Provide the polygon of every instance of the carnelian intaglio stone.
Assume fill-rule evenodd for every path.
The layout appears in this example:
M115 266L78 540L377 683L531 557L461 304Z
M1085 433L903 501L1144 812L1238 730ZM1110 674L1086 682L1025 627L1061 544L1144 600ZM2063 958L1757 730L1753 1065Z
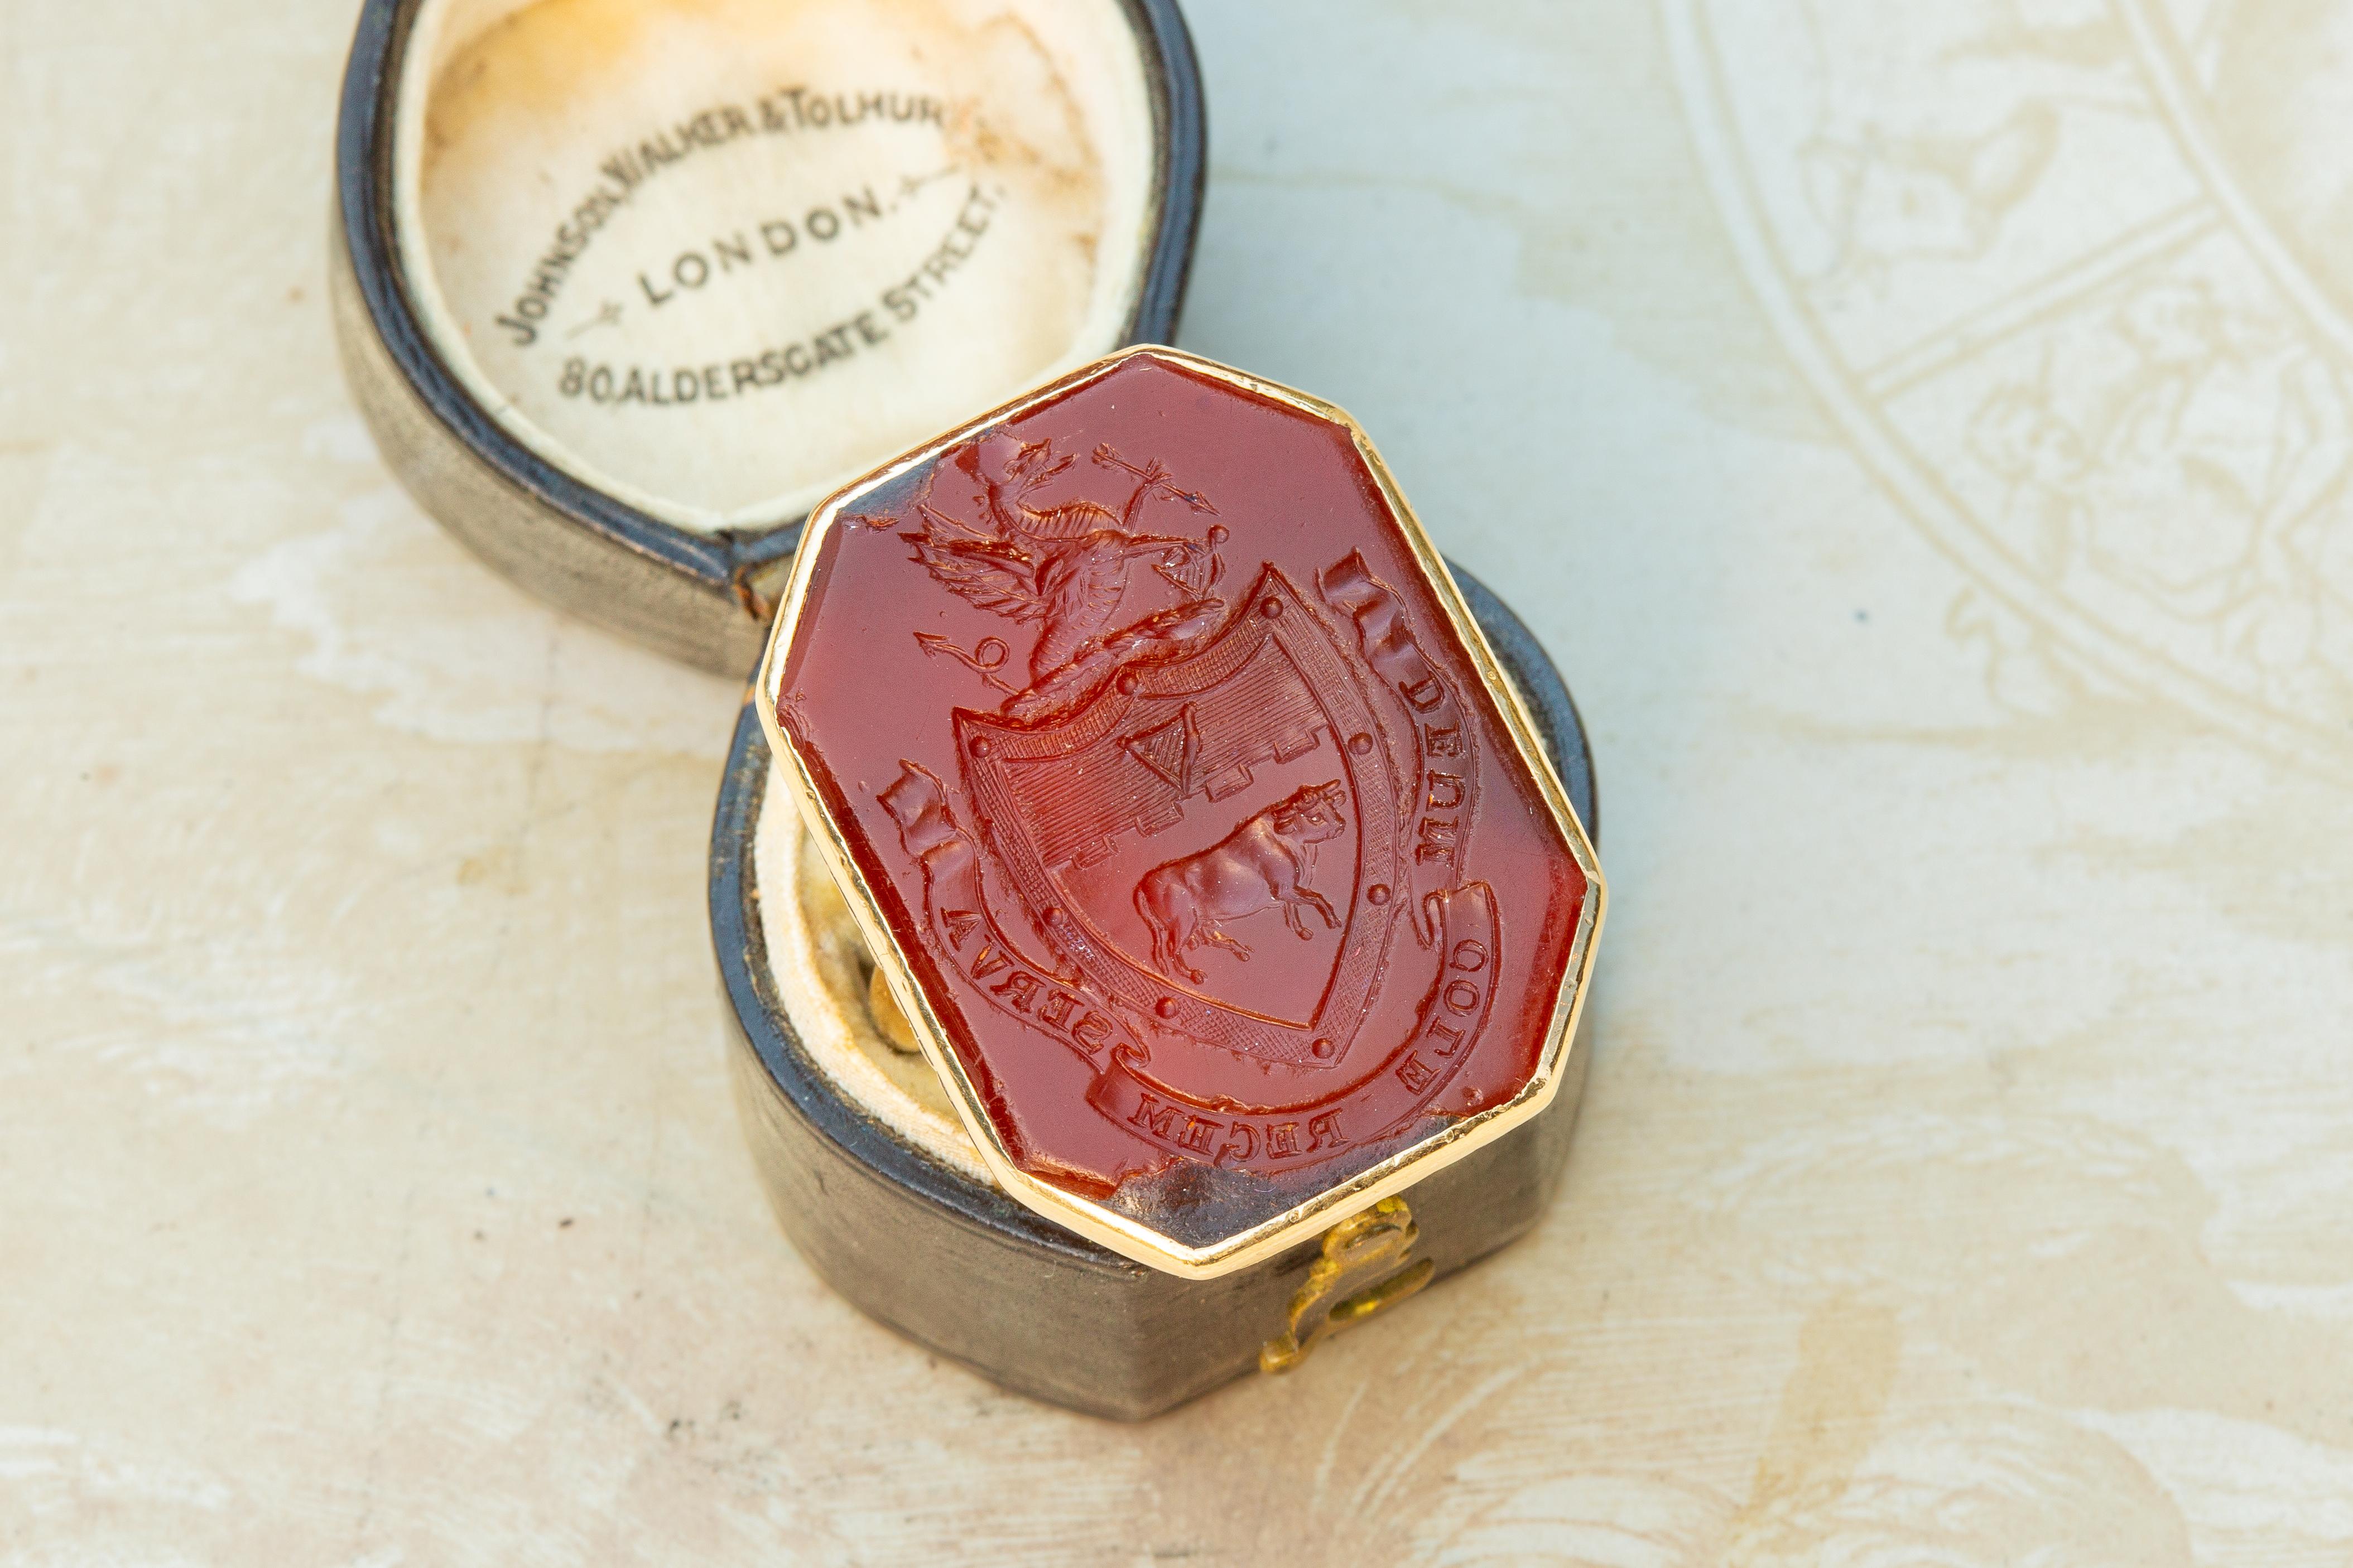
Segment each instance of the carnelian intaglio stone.
M1008 1162L1040 1182L1125 1215L1182 1247L1213 1247L1523 1091L1541 1068L1590 889L1570 842L1347 425L1150 352L1127 357L843 498L812 543L806 592L770 670L777 721L902 951Z

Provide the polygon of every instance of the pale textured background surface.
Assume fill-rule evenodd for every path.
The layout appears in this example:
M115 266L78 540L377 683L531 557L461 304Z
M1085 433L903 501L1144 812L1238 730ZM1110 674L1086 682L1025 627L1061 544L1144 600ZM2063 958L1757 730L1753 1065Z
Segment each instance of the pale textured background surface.
M955 1550L1037 1561L2340 1564L2353 1552L2353 399L2350 6L2068 0L1490 3L1196 0L1216 122L1215 176L1186 342L1342 400L1375 429L1444 544L1510 596L1562 659L1595 732L1613 889L1596 1070L1567 1196L1535 1239L1273 1382L1245 1382L1146 1428L1115 1429L1007 1398L869 1324L811 1279L765 1213L732 1120L702 911L703 837L735 692L560 622L483 574L393 489L339 387L322 300L330 121L349 6L15 1L0 9L8 118L0 377L0 1556L11 1563L486 1563L937 1561Z

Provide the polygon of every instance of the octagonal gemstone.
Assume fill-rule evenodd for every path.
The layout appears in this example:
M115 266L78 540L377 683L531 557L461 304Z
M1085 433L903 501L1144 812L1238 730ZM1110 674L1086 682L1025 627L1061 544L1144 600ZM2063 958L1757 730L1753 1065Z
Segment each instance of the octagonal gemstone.
M969 1121L1017 1195L1150 1261L1215 1251L1400 1156L1444 1148L1461 1129L1539 1110L1588 963L1600 900L1590 849L1490 674L1451 585L1354 425L1328 407L1170 351L1148 349L1095 365L844 492L814 518L760 692L831 848L890 940L880 948Z

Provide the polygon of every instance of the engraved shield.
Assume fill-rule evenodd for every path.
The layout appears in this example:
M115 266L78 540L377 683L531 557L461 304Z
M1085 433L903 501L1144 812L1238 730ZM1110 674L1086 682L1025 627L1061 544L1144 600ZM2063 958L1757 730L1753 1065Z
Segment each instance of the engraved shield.
M1374 997L1403 897L1400 793L1394 762L1356 658L1281 572L1268 565L1221 627L1175 657L1134 664L1076 708L1031 724L964 709L955 713L958 754L990 852L1040 932L1105 1000L1153 1032L1166 1031L1264 1060L1320 1067L1339 1062Z

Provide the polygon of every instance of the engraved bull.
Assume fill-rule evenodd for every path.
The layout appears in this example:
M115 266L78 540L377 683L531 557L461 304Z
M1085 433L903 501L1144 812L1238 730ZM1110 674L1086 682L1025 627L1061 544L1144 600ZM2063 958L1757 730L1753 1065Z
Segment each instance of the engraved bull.
M1147 871L1135 889L1134 904L1151 931L1154 961L1162 970L1198 984L1205 978L1183 955L1203 942L1223 948L1247 961L1250 950L1223 930L1220 923L1280 905L1292 930L1303 942L1313 936L1301 912L1303 906L1314 908L1328 929L1339 924L1331 903L1300 879L1314 866L1314 845L1337 837L1345 827L1346 794L1336 781L1303 787L1249 818L1214 847Z

